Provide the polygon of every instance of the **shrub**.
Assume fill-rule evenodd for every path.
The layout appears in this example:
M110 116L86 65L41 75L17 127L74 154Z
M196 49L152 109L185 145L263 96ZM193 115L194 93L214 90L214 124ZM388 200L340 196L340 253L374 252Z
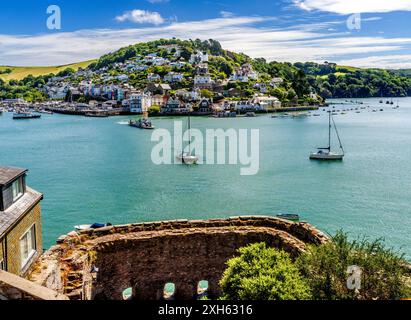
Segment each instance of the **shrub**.
M156 105L151 106L148 110L149 114L157 114L161 111L161 107Z
M223 277L220 283L223 292L222 299L225 300L297 300L310 299L309 288L300 275L298 270L291 260L287 253L271 248L267 248L264 242L259 244L254 244L239 250L240 256L232 259L227 263L228 268L224 273Z
M301 272L307 279L312 291L313 295L316 299L338 300L357 299L365 300L378 299L386 299L390 300L402 298L405 294L406 290L405 281L405 261L401 255L391 249L385 248L382 240L378 240L370 242L366 239L361 239L354 241L349 241L347 234L340 231L333 238L329 243L319 246L311 246L307 253L301 255L297 260L297 264ZM349 266L357 266L361 268L361 281L359 290L352 290L348 289L347 282L349 276L347 272Z

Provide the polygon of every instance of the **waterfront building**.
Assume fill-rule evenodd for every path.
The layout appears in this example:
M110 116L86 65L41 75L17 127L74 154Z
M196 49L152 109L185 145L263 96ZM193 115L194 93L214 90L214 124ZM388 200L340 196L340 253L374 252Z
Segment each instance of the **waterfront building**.
M278 108L281 108L282 105L280 101L277 97L269 96L257 96L251 101L255 104L259 106L261 110L265 110L266 111Z
M152 106L151 101L151 95L143 93L138 93L140 94L132 94L129 100L130 100L130 112L139 114L141 113L148 112L148 109Z
M26 175L28 170L24 169L7 167L0 167L0 269L23 277L25 276L33 264L42 253L42 236L41 213L40 201L44 198L42 194L26 186Z
M198 112L203 113L212 113L213 111L213 103L212 99L203 98L199 103L198 106Z

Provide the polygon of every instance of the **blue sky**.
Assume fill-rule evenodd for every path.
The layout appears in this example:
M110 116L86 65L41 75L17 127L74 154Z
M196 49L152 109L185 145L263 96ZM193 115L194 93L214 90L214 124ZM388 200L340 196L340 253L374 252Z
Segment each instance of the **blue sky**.
M195 38L205 39L212 38L219 40L225 48L245 53L253 57L263 57L268 60L285 61L333 61L341 64L366 67L411 68L411 0L252 0L197 0L109 0L69 1L21 0L17 1L3 1L0 5L0 65L58 65L95 58L129 44L161 38L179 37L184 39ZM46 10L51 4L60 6L62 26L61 30L48 30L46 23L48 16ZM361 24L347 23L355 12L361 14Z

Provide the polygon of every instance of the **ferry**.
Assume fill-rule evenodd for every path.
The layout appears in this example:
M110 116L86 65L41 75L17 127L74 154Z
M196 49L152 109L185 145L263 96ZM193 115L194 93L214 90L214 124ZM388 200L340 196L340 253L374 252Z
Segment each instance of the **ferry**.
M129 126L138 128L143 129L151 130L155 129L155 128L149 120L145 119L139 119L138 121L130 120L129 122Z
M41 115L36 115L29 112L18 112L13 114L13 119L15 120L30 119L34 119L41 118Z

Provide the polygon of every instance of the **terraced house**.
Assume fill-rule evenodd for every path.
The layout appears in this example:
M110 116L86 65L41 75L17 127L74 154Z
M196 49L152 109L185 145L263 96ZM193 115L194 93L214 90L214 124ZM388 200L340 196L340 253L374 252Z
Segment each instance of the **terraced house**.
M0 167L0 269L23 277L25 276L32 265L42 253L42 241L41 208L40 203L43 198L42 194L26 186L26 176L28 170L24 169L7 167Z

